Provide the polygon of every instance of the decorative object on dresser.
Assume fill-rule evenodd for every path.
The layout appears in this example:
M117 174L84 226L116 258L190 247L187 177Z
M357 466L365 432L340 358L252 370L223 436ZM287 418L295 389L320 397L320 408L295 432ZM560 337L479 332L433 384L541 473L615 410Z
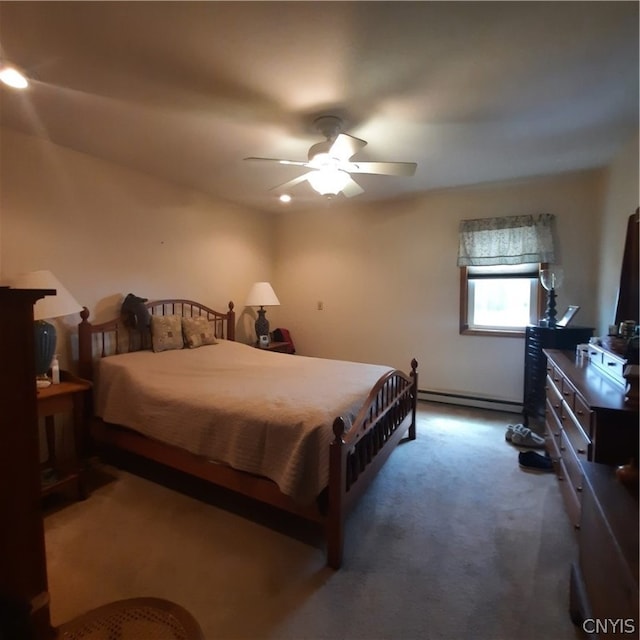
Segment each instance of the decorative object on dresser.
M541 434L544 427L545 395L545 383L547 371L546 358L542 349L574 349L578 344L588 342L593 334L593 329L588 327L553 328L534 326L526 326L525 339L523 410L523 421L526 426L538 426Z
M568 326L578 312L580 308L578 305L569 305L569 306L563 315L560 320L557 321L556 326L562 328Z
M638 637L639 624L638 549L638 524L639 512L637 495L633 495L617 479L612 466L584 461L582 465L583 479L583 493L578 544L578 557L571 567L570 598L569 609L572 621L588 634L599 638Z
M12 284L13 288L24 289L41 289L55 290L57 294L40 299L36 304L34 311L34 319L36 371L37 383L39 387L49 386L51 382L47 375L51 365L53 357L56 352L57 331L54 325L44 320L70 315L81 311L82 307L69 292L51 272L46 270L40 270L19 275Z
M570 520L575 527L579 528L584 481L583 462L595 462L614 466L624 464L637 455L639 442L638 435L638 405L629 404L625 398L625 385L615 380L606 364L601 363L604 355L599 348L600 364L596 356L585 359L576 357L574 351L545 350L547 361L546 417L548 450L553 460Z
M253 285L246 299L245 306L258 306L258 317L255 322L255 328L258 344L261 336L269 336L269 323L266 317L266 313L265 306L279 306L280 303L272 287L269 282L256 282Z
M561 286L564 276L564 272L562 268L558 266L552 266L540 270L540 281L545 290L548 292L547 301L547 306L544 319L544 326L551 328L556 328L556 289Z

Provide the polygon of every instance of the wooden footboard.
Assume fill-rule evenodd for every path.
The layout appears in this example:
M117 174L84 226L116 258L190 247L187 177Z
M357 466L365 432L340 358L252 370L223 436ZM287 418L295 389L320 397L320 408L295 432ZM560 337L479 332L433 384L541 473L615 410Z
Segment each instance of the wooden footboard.
M400 440L406 435L411 440L416 439L417 361L412 359L410 376L398 370L390 371L376 383L353 423L349 425L342 416L337 417L333 424L334 440L330 446L329 503L326 524L328 565L337 569L342 564L345 519L358 498L366 489Z
M416 436L417 363L414 358L409 375L397 370L390 371L377 381L353 422L337 416L333 424L334 439L330 447L328 486L315 505L301 507L281 492L272 480L233 469L118 426L107 424L97 418L93 418L92 435L95 441L128 451L293 513L324 526L327 545L327 565L338 570L342 563L346 517L400 440L405 437L412 441ZM88 321L89 313L86 309L81 313L82 321L79 326L79 372L82 377L93 381L94 361L107 355L150 348L148 336L128 329L118 320L93 325ZM216 324L216 336L233 340L235 316L231 302L227 313L217 312L198 303L185 300L164 300L146 303L153 314L203 315Z

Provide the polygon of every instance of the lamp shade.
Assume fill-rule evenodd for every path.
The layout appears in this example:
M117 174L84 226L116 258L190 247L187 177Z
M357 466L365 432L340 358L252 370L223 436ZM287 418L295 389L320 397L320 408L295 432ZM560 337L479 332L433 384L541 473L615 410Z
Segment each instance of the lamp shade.
M34 307L34 319L39 320L70 315L82 311L82 307L56 277L49 270L41 270L23 274L14 279L12 283L12 288L25 289L56 289L56 295L52 296L47 296L37 301Z
M267 306L279 306L280 303L272 287L269 282L256 282L253 285L246 299L245 306L258 306L262 307Z
M330 167L326 167L308 174L307 180L315 191L322 195L336 195L346 186L349 181L349 175L344 171Z

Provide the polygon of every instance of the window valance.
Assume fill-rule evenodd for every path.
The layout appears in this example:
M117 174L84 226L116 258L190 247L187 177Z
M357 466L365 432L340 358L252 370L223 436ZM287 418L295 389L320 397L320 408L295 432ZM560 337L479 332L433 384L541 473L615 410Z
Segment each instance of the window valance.
M475 266L508 265L545 262L555 263L554 233L552 228L555 217L553 214L537 214L467 220L461 220L459 230L459 239L458 266Z

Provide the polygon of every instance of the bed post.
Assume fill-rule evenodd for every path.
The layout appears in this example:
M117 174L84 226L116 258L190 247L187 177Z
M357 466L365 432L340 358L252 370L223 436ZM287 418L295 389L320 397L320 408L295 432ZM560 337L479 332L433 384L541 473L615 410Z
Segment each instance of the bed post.
M339 569L342 563L344 538L345 510L343 503L343 499L345 488L346 466L346 458L343 451L345 427L344 419L340 416L333 421L333 432L335 437L330 446L328 513L325 527L327 550L327 565L334 569Z
M411 401L412 405L411 410L412 417L411 418L411 424L408 431L408 437L411 441L416 439L416 418L417 406L418 384L418 375L417 371L418 363L414 357L411 362L411 370L410 374L412 381Z
M84 307L80 313L82 320L78 326L78 372L80 377L86 380L93 380L93 370L91 332L91 325L88 321L90 313L87 307Z
M226 333L226 337L228 340L235 341L235 317L234 304L231 300L228 304L227 322Z

